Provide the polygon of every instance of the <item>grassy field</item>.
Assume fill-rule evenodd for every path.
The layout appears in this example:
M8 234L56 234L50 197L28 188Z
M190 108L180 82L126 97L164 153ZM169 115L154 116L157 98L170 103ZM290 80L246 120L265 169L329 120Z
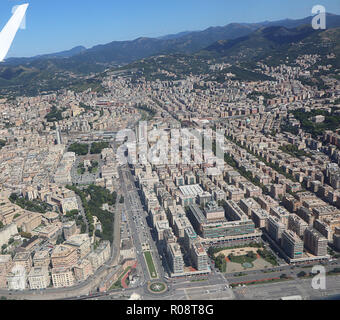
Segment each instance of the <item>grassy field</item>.
M147 250L144 254L145 260L146 260L150 275L153 278L157 278L157 274L153 261L151 253L148 251Z
M246 263L251 263L257 259L255 255L255 257L250 257L246 255L238 256L230 256L229 254L228 258L229 258L231 262L242 264L248 262Z

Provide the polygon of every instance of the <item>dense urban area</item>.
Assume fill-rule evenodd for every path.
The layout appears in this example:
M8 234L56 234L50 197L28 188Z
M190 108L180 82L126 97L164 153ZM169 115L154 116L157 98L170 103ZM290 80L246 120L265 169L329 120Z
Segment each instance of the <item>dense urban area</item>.
M281 299L287 296L315 299L340 293L340 98L339 27L291 43L288 51L270 51L254 60L253 48L246 47L223 56L229 50L222 41L208 48L224 54L217 57L210 54L163 54L116 66L86 77L67 71L77 81L65 88L40 88L36 94L27 94L24 87L5 87L0 97L0 299L147 299L170 300L203 299ZM315 265L325 267L327 277L327 290L314 290L311 285ZM314 53L305 53L305 46L312 43Z

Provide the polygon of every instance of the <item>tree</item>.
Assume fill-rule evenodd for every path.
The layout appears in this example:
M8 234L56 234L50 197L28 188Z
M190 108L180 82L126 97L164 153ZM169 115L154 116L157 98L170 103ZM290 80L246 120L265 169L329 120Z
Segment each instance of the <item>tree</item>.
M86 227L85 223L82 223L81 226L81 233L85 233L86 231Z
M104 148L108 148L109 147L109 143L105 141L101 142L93 142L91 145L90 153L93 154L100 154L101 152Z
M64 235L60 234L57 239L56 243L57 245L61 244L65 241L63 236Z
M22 232L24 231L20 232L21 237L29 239L33 236L29 233L25 232Z
M297 276L300 277L305 277L307 275L306 272L302 271L298 273Z
M255 259L256 257L255 253L253 251L249 251L247 254L247 258L248 257L252 259Z
M76 209L69 211L66 213L66 217L68 218L72 218L72 219L79 214L79 211Z
M78 156L81 155L86 155L88 152L88 148L89 148L88 144L73 143L68 149L69 152L75 152Z

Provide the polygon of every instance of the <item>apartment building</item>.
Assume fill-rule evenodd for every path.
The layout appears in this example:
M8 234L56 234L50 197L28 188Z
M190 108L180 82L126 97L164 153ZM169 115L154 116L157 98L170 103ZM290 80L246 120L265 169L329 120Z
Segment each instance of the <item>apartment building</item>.
M25 290L27 286L27 272L25 268L20 265L14 265L11 269L7 274L6 278L7 286L8 290Z
M74 221L65 222L63 225L63 232L65 240L67 240L78 231L77 230L76 222L73 220Z
M109 241L102 241L96 250L90 253L87 257L87 259L91 262L92 268L94 272L100 267L109 259L111 254L110 243Z
M197 239L197 235L192 226L191 225L186 228L185 227L184 234L184 247L185 247L187 251L189 251L192 245Z
M74 247L63 245L59 245L57 246L56 246L52 253L51 258L53 268L72 268L76 263L78 259L77 249Z
M35 290L44 289L48 287L50 283L50 279L47 267L33 267L29 273L27 279L28 277L29 286L31 290Z
M74 266L74 271L75 279L78 281L83 281L93 274L93 272L92 265L90 261L86 259L83 260Z
M78 235L73 235L68 238L64 243L65 246L68 246L77 250L78 259L81 259L87 255L91 250L91 243L90 238L88 234L76 234Z
M61 288L73 286L75 282L75 279L72 270L69 268L58 267L60 268L53 268L52 271L52 282L54 287L57 288Z
M301 258L303 255L304 244L300 237L297 234L290 230L284 230L282 234L281 246L285 252L290 258L295 259Z
M323 236L316 230L312 228L308 228L305 230L304 237L304 242L305 246L313 255L320 256L326 256L327 254L327 250L328 240Z
M284 207L278 206L276 207L271 207L270 210L270 214L276 217L287 227L288 227L288 219L290 215L290 214Z
M283 232L286 228L286 226L282 223L278 217L270 216L269 215L267 227L267 231L271 238L274 240L279 243L281 241L281 237Z
M33 261L34 267L49 267L51 261L50 256L48 250L46 250L36 251L33 257Z
M21 266L25 268L27 275L30 271L32 266L32 261L31 254L28 252L17 252L13 259L13 266Z
M167 254L169 262L169 267L170 265L171 271L175 274L179 274L184 272L184 263L182 253L180 247L177 243L168 243L167 248Z
M336 226L335 231L333 235L333 243L336 249L336 250L340 251L340 228Z
M255 226L256 228L265 229L267 228L268 219L270 215L269 214L267 211L261 208L257 208L259 209L252 209L251 212L251 217L255 224Z
M7 286L7 277L6 279L7 274L11 269L13 264L11 255L0 255L0 288L6 288Z
M188 217L192 225L198 234L199 234L204 238L220 238L232 236L238 236L250 234L255 232L255 225L253 221L247 218L242 220L234 221L226 221L225 217L224 219L212 221L208 221L201 209L196 205L189 206ZM246 215L242 211L242 214Z
M295 214L291 214L288 219L288 229L292 230L295 233L300 237L303 237L305 229L309 228L308 227L308 224L301 218Z
M261 207L258 202L257 202L252 198L244 198L246 199L241 199L239 203L239 207L246 213L248 217L251 217L252 213L252 210L256 209L260 209Z
M205 249L204 248L199 242L194 242L191 246L191 256L193 263L194 266L198 271L209 270L208 256Z

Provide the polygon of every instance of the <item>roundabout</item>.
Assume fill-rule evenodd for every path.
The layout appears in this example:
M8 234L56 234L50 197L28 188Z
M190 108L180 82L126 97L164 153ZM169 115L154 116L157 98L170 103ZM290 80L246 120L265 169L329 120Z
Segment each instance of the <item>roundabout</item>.
M164 282L156 281L157 282L152 282L148 284L148 288L149 292L153 293L154 294L161 294L167 291L167 286Z

